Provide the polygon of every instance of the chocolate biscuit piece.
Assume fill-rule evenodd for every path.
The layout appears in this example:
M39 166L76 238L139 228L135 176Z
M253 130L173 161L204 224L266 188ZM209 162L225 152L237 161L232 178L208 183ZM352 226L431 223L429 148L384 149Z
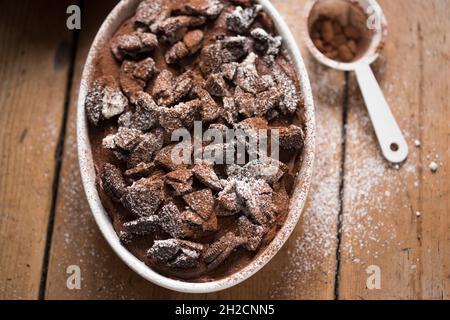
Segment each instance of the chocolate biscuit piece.
M192 232L186 224L183 219L182 213L178 209L176 205L171 202L162 207L158 214L160 219L159 224L163 231L167 233L174 238L178 239L179 238L184 238L192 236Z
M237 110L239 110L239 113L244 115L246 117L250 117L254 116L255 112L255 106L256 108L255 100L254 96L250 93L246 92L238 86L235 90L234 96L234 100L236 104Z
M217 216L213 213L208 220L203 220L196 212L189 210L187 210L183 212L183 218L186 223L196 229L196 234L201 237L204 233L216 232L218 229L218 225ZM198 232L201 231L200 233Z
M136 27L144 26L148 27L163 16L163 18L167 18L168 16L164 17L164 15L167 15L167 10L164 10L164 4L165 0L143 0L139 5L133 18L133 22Z
M201 183L210 188L217 191L222 190L222 186L220 182L220 180L215 172L213 166L211 165L203 164L199 164L194 166L192 170L195 176Z
M165 60L167 64L172 64L176 63L189 55L189 50L185 44L184 42L180 41L175 44L166 52L165 56Z
M195 86L192 91L194 95L200 99L198 106L198 110L199 110L202 121L207 122L212 122L216 120L221 116L222 110L220 106L216 103L209 93L209 92L203 89L198 86Z
M148 235L154 233L157 229L160 222L160 218L156 215L154 215L147 217L143 217L133 221L124 223L123 226L124 231L127 233L135 235Z
M257 225L253 224L249 219L244 216L240 216L238 223L238 227L240 236L246 239L245 248L250 251L256 251L259 247L263 238L265 231L264 227Z
M182 143L178 143L180 144L175 144L169 145L165 147L159 151L155 158L155 164L164 168L168 170L172 171L186 167L186 164L180 163L175 163L174 160L183 160L181 159L173 159L173 155L176 154L176 150L179 148L185 151L189 149L189 159L191 158L192 152L192 148L188 148L191 146L187 144L184 149ZM183 156L185 155L180 155Z
M226 121L230 124L232 124L236 122L238 117L238 107L236 103L235 102L234 98L228 97L224 97L223 100L223 104L224 112L223 116Z
M150 250L148 250L147 255L157 261L171 267L186 269L197 267L202 250L204 245L188 241L176 239L168 239L166 240L156 240Z
M204 35L203 31L199 30L195 30L188 32L183 38L183 42L188 50L190 55L192 55L196 53L201 49L203 40L204 40Z
M151 96L151 95L143 91L142 91L135 95L135 112L130 114L125 114L118 120L125 126L145 132L150 130L156 126L159 119L159 115L162 108L157 105Z
M173 17L170 17L166 19L159 23L152 25L151 31L158 34L162 42L168 44L173 44L183 39L184 35L188 32L188 28L193 27L197 27L203 25L206 21L205 17L197 16L177 16Z
M133 185L127 188L125 193L121 199L122 204L132 213L137 217L147 217L153 215L159 207L162 202L164 196L163 193L163 182L158 176L153 178L144 178L133 183Z
M248 214L257 224L264 226L274 218L274 207L272 199L272 189L268 183L261 179L248 179L244 180L237 180L236 185L236 193L245 203L245 207Z
M253 53L250 53L237 69L234 81L235 84L247 92L254 94L261 92L267 89L267 85L263 78L260 77L257 71L256 67L256 63L257 55Z
M192 192L193 188L192 183L193 185L193 175L192 170L188 169L179 169L166 174L166 184L170 185L175 191L176 195L180 196L190 192Z
M155 63L153 59L149 57L145 59L138 62L131 61L127 60L123 62L121 69L120 78L120 84L123 91L128 97L132 103L135 103L135 97L139 92L143 91L148 81L155 75L157 71Z
M227 95L228 91L226 82L220 74L216 74L214 73L209 76L205 84L205 88L211 95L219 97L223 97Z
M158 40L156 36L151 33L146 33L137 31L132 33L128 34L121 35L115 38L111 42L111 49L113 54L118 61L123 61L126 57L135 58L141 55L151 53L158 45Z
M279 128L280 147L286 150L300 150L303 148L304 140L304 134L303 129L299 127L294 125L291 125L288 127Z
M243 9L241 6L236 7L232 13L227 14L227 26L228 30L235 32L239 34L245 34L251 26L262 7L261 5L255 5L255 6L248 8Z
M109 119L124 112L128 105L128 99L123 94L117 86L114 79L109 77L105 77L95 81L86 96L85 105L87 117L91 124L98 125L101 120Z
M140 143L133 149L127 159L127 167L132 168L142 163L151 163L154 159L157 152L162 149L163 143L162 135L156 135L152 133L148 133L143 135L142 134L142 139Z
M276 67L273 71L275 81L278 87L282 94L282 97L280 103L280 109L284 115L289 115L295 113L299 104L299 99L294 81L287 76L285 72L278 67Z
M103 146L104 148L121 152L129 152L133 150L142 140L143 136L142 132L136 129L127 128L123 127L119 127L117 134L112 134L103 139Z
M143 162L132 168L125 171L124 176L128 179L136 180L147 177L153 172L155 168L155 164L153 163L145 163Z
M109 163L105 163L100 172L101 185L106 194L116 201L119 201L120 199L126 191L127 186L126 185L120 169Z
M239 67L239 63L235 62L231 62L233 63L229 63L222 65L221 70L221 75L225 78L231 81L233 81L238 67Z
M172 133L174 130L184 128L189 129L193 126L195 118L196 112L200 105L200 100L193 100L185 103L180 103L174 107L168 108L163 108L159 120L160 124L167 132Z
M163 70L158 76L155 80L155 83L152 92L152 94L156 101L158 105L168 107L177 103L188 94L192 87L192 76L190 72L185 73L176 78L172 74L169 70Z
M256 116L265 116L271 111L275 108L278 107L282 98L282 93L275 85L267 90L257 94L255 104L256 104L255 111Z
M208 220L214 211L214 198L210 189L205 189L191 193L183 196L183 200L204 220Z
M208 265L208 270L212 270L216 268L222 264L230 255L234 250L245 243L245 239L237 236L231 232L229 232L219 240L210 246L204 251L203 255L203 259Z
M207 17L209 19L215 19L222 11L224 7L220 0L191 0L189 1L183 2L175 6L174 11L177 13L187 15L199 15Z
M261 28L256 28L251 31L252 36L255 40L255 46L256 50L263 53L266 59L269 63L273 63L278 55L282 42L282 38L279 36L272 36L263 29Z
M200 61L199 66L202 72L206 77L212 73L218 73L223 65L239 60L249 52L249 39L241 36L236 36L234 37L226 37L217 41L214 43L203 48L200 55Z
M231 193L220 194L217 200L218 206L218 210L217 215L222 216L231 216L237 213L243 209L242 205L238 197L235 192L229 192Z

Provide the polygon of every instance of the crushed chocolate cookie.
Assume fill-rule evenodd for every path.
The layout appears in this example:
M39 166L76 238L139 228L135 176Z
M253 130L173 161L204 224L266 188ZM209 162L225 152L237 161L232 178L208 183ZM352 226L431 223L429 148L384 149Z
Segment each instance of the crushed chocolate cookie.
M237 237L233 232L229 232L218 241L213 244L206 249L203 256L203 260L208 264L208 269L211 270L215 269L223 263L235 249L244 244L246 240L241 237Z
M159 23L152 25L151 31L159 35L159 40L166 44L173 44L183 39L183 38L188 31L188 28L193 27L198 27L202 25L206 22L206 18L199 16L177 16L173 17L170 17L164 20Z
M142 178L148 177L154 170L155 168L155 164L153 163L143 163L143 162L132 168L125 171L124 175L127 179L138 180Z
M199 165L195 165L192 171L197 179L203 184L208 187L214 190L219 191L223 189L219 179L212 165L202 164L197 164Z
M214 198L210 189L203 189L203 190L190 193L183 196L183 200L204 220L208 220L213 213L214 209Z
M108 195L116 201L120 201L121 198L126 191L126 185L121 171L115 166L109 163L105 163L101 169L100 176L103 189L106 193Z
M157 230L160 219L157 215L153 215L148 217L143 217L133 221L124 223L123 226L124 231L127 233L135 235L148 235L153 233Z
M142 134L142 139L140 143L132 150L127 158L127 167L131 168L135 167L141 163L150 163L153 161L156 154L163 146L162 135L156 135L152 133L148 133L143 135Z
M134 25L138 27L141 26L149 27L150 26L159 19L163 19L168 18L168 11L164 9L164 5L165 1L163 0L143 0L139 5L133 18Z
M251 31L252 36L255 40L255 47L259 52L263 53L269 63L273 63L278 55L282 43L282 39L279 35L274 37L261 28L256 28Z
M245 248L250 251L256 251L260 245L265 233L264 227L257 225L253 224L249 219L244 216L240 216L238 223L238 227L240 236L246 239Z
M126 57L135 58L140 55L147 54L151 53L158 45L158 40L155 34L136 31L136 32L119 36L111 42L111 50L115 57L119 61L123 61Z
M279 135L280 147L287 150L299 150L303 148L303 145L305 137L303 130L299 127L294 125L291 125L288 127L279 128Z
M173 145L169 145L160 150L155 157L155 164L156 164L168 170L174 171L180 168L184 168L186 166L178 163L174 163L172 156L173 150L179 146L175 144Z
M179 210L176 205L172 203L168 203L162 207L158 214L159 218L160 218L159 225L165 232L174 238L178 239L179 238L185 238L191 236L191 231L185 223L182 214Z
M261 5L256 5L249 8L245 8L245 9L240 6L236 7L236 9L231 13L227 14L227 26L228 30L235 32L239 34L245 34L251 26L262 7Z
M191 89L193 84L191 73L187 72L175 78L169 70L163 70L158 76L155 80L155 83L153 89L152 94L156 101L159 106L169 107L177 103L187 95Z
M169 239L165 240L159 240L155 241L151 249L148 250L147 255L161 263L165 264L172 267L186 269L193 268L198 265L198 261L203 250L203 246L204 245L188 241L176 239Z
M227 85L222 75L218 74L211 74L208 78L205 84L205 89L212 95L218 97L222 97L226 96L228 92L227 87Z
M108 78L102 78L94 82L87 94L85 104L87 117L91 124L98 125L101 120L113 118L115 116L119 115L124 112L128 105L128 100L115 84L115 80Z
M156 212L164 197L163 190L163 180L156 178L144 178L133 183L133 185L127 188L121 200L122 204L132 213L137 217L147 217L152 215Z
M200 61L199 66L204 76L207 76L212 73L216 73L220 71L222 65L238 61L241 58L247 54L249 50L249 39L241 36L237 36L233 37L228 37L218 40L214 43L203 48L200 55Z
M282 97L280 103L280 108L283 114L287 115L292 114L296 112L300 101L295 84L281 68L278 67L273 70L274 79L278 87L282 94Z
M193 188L192 183L193 185L193 175L192 170L188 169L179 169L166 174L166 183L172 187L177 195L183 195L187 193L192 192Z
M268 88L263 78L260 77L257 71L256 67L256 63L257 55L253 53L250 53L245 60L241 63L237 69L234 81L237 86L250 93L255 94L264 90Z

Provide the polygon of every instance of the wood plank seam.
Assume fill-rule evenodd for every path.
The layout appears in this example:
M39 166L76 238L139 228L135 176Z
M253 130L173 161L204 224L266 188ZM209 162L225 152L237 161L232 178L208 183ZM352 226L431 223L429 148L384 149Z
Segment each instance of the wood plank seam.
M345 72L345 79L343 101L342 135L343 136L342 141L341 168L340 177L339 196L340 200L339 205L339 211L337 220L338 224L337 229L336 260L335 278L334 285L334 300L339 300L339 284L340 266L341 268L340 259L340 255L342 235L343 217L343 204L344 206L343 196L345 180L345 165L346 153L347 135L346 128L347 130L348 114L349 92L349 72Z
M68 110L69 110L71 94L73 86L73 79L74 77L76 57L79 41L80 30L75 30L73 31L69 60L70 58L70 63L66 88L65 92L63 116L61 130L59 134L58 143L55 153L55 172L53 180L51 205L50 209L46 235L44 255L40 282L38 300L44 300L47 280L49 260L53 235L57 196L60 182L60 176L63 159L65 137L67 130ZM83 4L83 0L81 0L76 3L80 6L82 12Z

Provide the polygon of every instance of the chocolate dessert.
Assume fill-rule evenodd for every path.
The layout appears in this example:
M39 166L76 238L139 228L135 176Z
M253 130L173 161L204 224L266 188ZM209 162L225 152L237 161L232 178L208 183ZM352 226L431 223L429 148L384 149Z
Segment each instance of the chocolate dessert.
M97 189L121 241L128 250L154 270L172 278L200 282L217 280L230 275L246 266L268 246L283 225L289 212L290 197L295 187L296 175L300 167L304 138L304 113L299 81L293 64L271 19L255 1L247 0L144 0L138 6L134 16L125 21L95 59L93 76L85 103L93 154L97 175ZM180 142L180 136L191 133L194 138ZM244 138L238 134L229 139L229 132L245 132ZM227 140L217 140L217 134L227 134ZM266 141L267 153L261 152L262 141ZM202 138L199 143L194 142L199 134ZM212 154L216 162L205 155ZM252 148L256 140L259 148Z

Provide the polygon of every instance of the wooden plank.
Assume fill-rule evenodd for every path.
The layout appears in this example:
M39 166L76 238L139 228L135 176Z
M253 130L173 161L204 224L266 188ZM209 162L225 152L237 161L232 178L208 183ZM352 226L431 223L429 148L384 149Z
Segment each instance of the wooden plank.
M52 188L56 164L55 154L62 123L69 66L72 38L65 26L65 16L55 12L65 12L66 1L23 1L19 2L3 1L0 4L0 62L0 114L0 191L0 299L34 299L38 297L46 240L48 219L52 201Z
M186 298L213 299L229 299L310 298L333 299L334 290L337 219L339 208L339 196L342 128L342 98L344 83L344 74L322 68L306 54L312 72L315 95L320 98L316 100L318 123L318 146L317 161L318 169L314 179L312 197L299 225L285 247L265 268L252 278L234 288L220 293L205 295L190 295L178 294L151 284L141 278L125 266L106 244L92 218L81 185L76 154L75 120L77 91L73 90L68 123L68 130L58 198L46 296L49 299L179 299ZM85 15L77 59L74 83L78 83L86 54L95 32L110 6L86 3ZM273 1L287 20L299 43L301 43L301 33L297 15L303 7L303 1L291 0L287 1ZM66 286L66 270L69 265L80 265L83 279L81 290L68 290ZM319 183L324 180L328 186Z
M351 96L349 107L345 167L343 221L341 252L341 268L339 286L339 299L437 299L448 298L450 294L449 262L450 242L448 157L449 118L450 114L446 97L449 90L449 41L446 36L449 25L448 14L450 7L447 1L394 1L380 0L388 19L390 35L381 59L374 67L378 79L410 146L410 154L407 162L398 169L387 164L380 154L367 113L354 77L350 78ZM371 265L379 266L381 271L381 289L368 290L366 283L368 276L366 269ZM435 175L427 168L432 160L439 164L439 170ZM422 143L420 148L414 147L416 139ZM418 218L415 212L422 212Z

